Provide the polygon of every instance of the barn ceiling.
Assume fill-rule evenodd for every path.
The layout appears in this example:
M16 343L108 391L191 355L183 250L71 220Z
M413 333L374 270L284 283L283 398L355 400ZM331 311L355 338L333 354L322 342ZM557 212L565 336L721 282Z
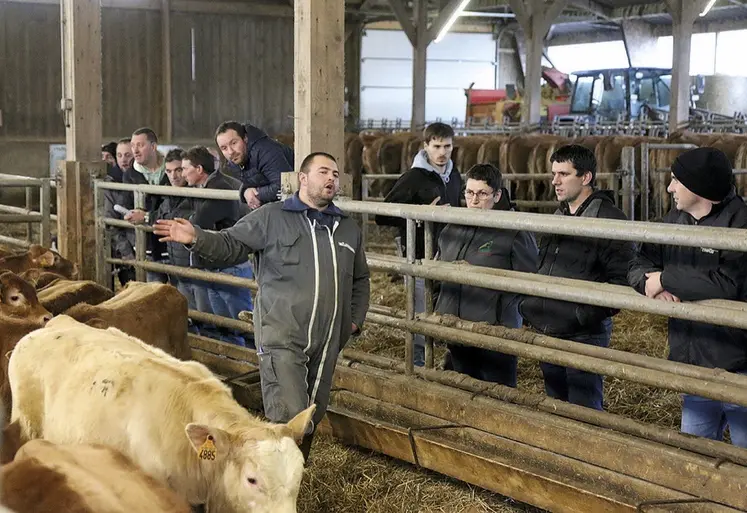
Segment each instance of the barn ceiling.
M571 0L553 26L552 36L579 33L589 33L619 30L619 22L628 19L639 19L655 25L671 26L671 18L663 1L629 0ZM466 10L473 14L461 19L473 25L504 26L516 23L507 0L471 0ZM705 27L712 23L727 22L738 25L742 22L747 29L747 0L717 0L710 12L704 17L698 19L695 24ZM378 21L394 21L395 18L388 0L346 0L346 11L348 16L361 20L367 23ZM436 16L439 11L449 0L428 0L432 17ZM413 0L401 0L410 8ZM700 0L704 5L706 0Z

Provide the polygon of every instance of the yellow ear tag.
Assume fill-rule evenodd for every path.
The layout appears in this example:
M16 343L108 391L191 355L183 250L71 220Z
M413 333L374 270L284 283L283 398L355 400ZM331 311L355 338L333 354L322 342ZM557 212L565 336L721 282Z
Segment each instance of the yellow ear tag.
M199 458L204 460L208 460L212 461L216 459L216 448L211 435L208 435L206 441L201 445L199 453Z

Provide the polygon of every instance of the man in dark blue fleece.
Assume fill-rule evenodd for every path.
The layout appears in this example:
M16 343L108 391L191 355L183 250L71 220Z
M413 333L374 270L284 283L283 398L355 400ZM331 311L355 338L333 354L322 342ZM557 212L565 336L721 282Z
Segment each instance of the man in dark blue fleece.
M628 278L631 286L648 297L665 301L694 301L711 299L744 300L747 274L747 253L708 248L660 245L643 243L630 267ZM672 194L676 206L662 219L665 223L741 229L747 228L747 207L735 191L731 165L727 156L718 149L703 147L688 151L677 157L672 166L672 178L667 190ZM747 375L747 333L743 330L710 324L670 318L668 324L669 360ZM721 440L728 424L733 445L747 448L747 407L685 394L680 429L685 433ZM735 237L743 237L742 232L735 230Z
M242 124L232 120L221 124L216 131L216 143L227 164L227 174L236 176L243 183L240 193L242 200L246 202L249 208L255 209L262 205L279 200L281 173L294 171L294 156L293 149L271 138L261 129L249 124Z
M339 170L334 157L324 153L312 153L304 159L299 172L300 192L283 202L273 202L250 213L232 227L218 232L204 230L183 219L159 221L154 231L168 242L180 242L213 267L225 267L246 262L250 254L257 254L256 278L259 286L254 313L255 340L260 361L260 374L265 414L273 422L285 422L312 404L317 404L312 425L317 426L326 412L337 356L351 335L360 331L368 309L370 288L369 275L360 229L355 220L337 208L332 201L339 188ZM308 455L312 432L300 447Z
M539 239L539 274L598 282L626 285L628 265L633 255L633 243L543 233ZM555 215L626 220L625 214L615 206L611 191L595 190L596 160L592 151L580 145L568 145L560 148L551 156L553 178L551 183L561 204ZM607 308L538 297L526 297L521 301L520 309L525 321L537 331L577 342L608 348L612 329L612 317L619 311ZM603 409L603 377L592 373L542 362L540 366L544 376L546 393L551 397L599 410Z

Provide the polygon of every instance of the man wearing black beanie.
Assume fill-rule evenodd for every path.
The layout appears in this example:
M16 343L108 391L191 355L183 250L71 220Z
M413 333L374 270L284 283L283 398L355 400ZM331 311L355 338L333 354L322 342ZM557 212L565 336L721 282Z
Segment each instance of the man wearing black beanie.
M678 302L712 299L743 300L745 296L744 283L747 276L747 253L728 251L699 247L667 246L647 243L641 245L631 265L628 276L630 285L640 293L657 300ZM747 207L735 190L731 165L725 153L713 148L697 148L679 155L672 166L672 180L667 190L672 194L676 207L663 218L664 223L747 229ZM669 360L711 368L721 368L733 373L747 374L747 331L686 320L670 318L668 324ZM729 425L732 444L747 448L747 408L736 405L684 394L681 430L687 433L721 441L725 427ZM735 236L742 237L743 233L736 232Z

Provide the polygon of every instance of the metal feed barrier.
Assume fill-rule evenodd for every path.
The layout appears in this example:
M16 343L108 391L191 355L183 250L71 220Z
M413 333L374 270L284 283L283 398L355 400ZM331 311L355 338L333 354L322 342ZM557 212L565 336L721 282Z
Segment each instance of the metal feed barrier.
M407 299L404 312L372 304L367 322L405 330L405 362L399 362L346 349L341 357L325 429L346 440L412 462L554 511L635 511L653 497L678 503L697 500L705 511L747 511L747 496L738 491L747 477L747 451L720 442L698 439L630 419L516 391L433 370L433 338L479 347L594 372L652 386L747 405L747 377L606 348L598 348L514 329L484 326L441 317L432 313L432 282L426 281L426 313L414 315L414 277L452 282L524 294L658 314L747 329L747 305L734 301L705 301L689 303L668 303L647 298L626 287L557 278L431 260L434 248L426 236L426 260L414 260L415 223L423 222L428 232L436 222L695 247L747 251L747 237L734 237L735 230L599 219L563 218L553 215L392 204L341 199L335 203L346 212L370 216L379 214L407 219L407 259L368 253L370 269L405 274ZM137 191L140 202L146 193L238 201L238 192L95 182L97 210L97 276L100 281L110 276L109 266L116 264L256 289L256 282L215 273L146 262L141 251L134 262L109 258L107 226L135 229L142 238L150 228L103 217L103 190ZM257 368L256 352L190 335L195 357L211 366L239 375ZM498 479L507 468L557 489L554 506L545 501L545 493L531 493L507 479ZM426 369L413 369L413 332L428 336ZM190 315L222 326L252 331L252 324L190 311ZM486 468L483 447L498 451L511 461L493 459ZM457 429L474 447L466 453L449 432ZM232 383L237 398L250 398L248 385ZM572 480L581 475L595 480L591 489ZM617 492L599 490L600 482L607 482ZM632 497L620 498L619 490L631 490ZM413 377L417 375L428 376L429 385ZM452 403L467 408L461 413L452 409ZM539 466L528 468L526 461L536 461ZM562 467L573 473L559 477ZM564 502L557 499L565 495L574 499ZM588 451L589 444L605 449ZM615 459L604 456L615 450Z
M0 235L0 243L27 248L34 240L33 233L33 227L36 223L40 225L37 242L44 247L51 247L51 222L56 221L56 216L51 214L51 181L48 177L40 179L8 174L0 174L0 189L9 188L25 188L25 208L0 204L0 223L26 223L26 240ZM38 188L38 195L40 211L33 211L34 195L34 190Z

